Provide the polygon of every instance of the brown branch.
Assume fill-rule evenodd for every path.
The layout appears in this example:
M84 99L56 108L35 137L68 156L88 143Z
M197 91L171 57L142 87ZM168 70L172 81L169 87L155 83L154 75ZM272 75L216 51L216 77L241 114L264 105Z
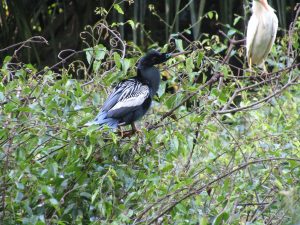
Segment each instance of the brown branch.
M22 42L21 42L14 44L2 49L0 49L0 52L6 51L12 48L14 48L20 46L22 46L17 49L19 50L27 44L30 43L36 43L47 44L48 46L48 42L44 37L40 36L34 36L30 38Z
M24 102L30 100L37 99L34 97L25 97L20 99L19 100L19 101ZM5 100L7 101L0 102L0 105L4 105L10 102L10 100Z
M246 39L245 38L240 40L235 40L235 38L232 39L225 34L222 30L219 30L219 33L223 36L228 39L228 41L234 45L241 44L245 44Z
M258 203L239 203L236 205L241 206L260 206L269 204L271 202L260 202Z

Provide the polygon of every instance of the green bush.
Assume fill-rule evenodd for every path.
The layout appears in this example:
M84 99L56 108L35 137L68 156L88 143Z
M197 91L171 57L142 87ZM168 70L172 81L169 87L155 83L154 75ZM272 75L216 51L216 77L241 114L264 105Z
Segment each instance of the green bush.
M299 68L289 54L289 43L296 46L298 42L297 31L291 39L286 36L277 40L267 61L274 72L265 77L256 72L250 74L245 65L241 70L242 76L236 77L228 63L221 64L229 41L221 41L219 36L209 36L200 42L188 43L178 35L184 46L195 48L191 54L168 61L161 69L164 79L150 111L139 123L143 133L124 138L107 130L99 130L97 126L83 127L85 123L93 118L106 98L112 84L135 74L135 65L142 53L137 47L130 43L125 50L121 39L113 46L107 44L100 38L98 43L93 43L77 54L86 54L87 63L76 61L60 66L61 70L57 72L55 67L38 72L32 64L15 63L15 56L7 56L3 61L0 73L0 121L1 125L0 136L0 190L1 194L0 217L1 224L146 224L155 223L160 224L295 224L299 219L299 193L300 162L299 119L300 108ZM119 38L117 32L107 25L100 23L91 30L100 30L111 39ZM218 88L218 81L206 86L210 78L220 72L224 77L224 84ZM231 51L230 57L238 57L242 55L242 48ZM83 80L72 79L74 73L83 71ZM295 56L299 54L298 47L293 50ZM160 49L166 52L168 45ZM229 35L235 32L228 30ZM299 20L295 29L299 27Z

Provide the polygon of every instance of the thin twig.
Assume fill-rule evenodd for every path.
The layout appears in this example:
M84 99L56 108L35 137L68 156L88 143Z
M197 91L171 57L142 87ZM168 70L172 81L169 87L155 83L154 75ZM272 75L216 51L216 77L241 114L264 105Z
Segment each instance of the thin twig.
M17 46L21 46L21 47L29 43L35 43L48 44L48 42L44 37L40 36L34 36L24 41L14 44L2 49L0 49L0 52L6 51L12 48L19 47ZM20 51L20 47L18 48Z

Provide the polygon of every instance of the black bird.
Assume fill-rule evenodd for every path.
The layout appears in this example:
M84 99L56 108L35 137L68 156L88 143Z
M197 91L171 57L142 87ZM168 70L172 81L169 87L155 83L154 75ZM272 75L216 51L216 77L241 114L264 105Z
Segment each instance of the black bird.
M162 63L175 56L186 53L188 52L174 53L176 54L166 53L162 53L152 50L143 57L140 60L137 67L137 76L120 82L116 86L103 105L102 108L96 118L92 121L87 123L86 125L90 125L97 124L101 126L106 125L115 130L119 126L131 124L134 131L137 131L134 122L144 116L148 109L150 108L152 100L159 88L160 80L160 72L154 65Z

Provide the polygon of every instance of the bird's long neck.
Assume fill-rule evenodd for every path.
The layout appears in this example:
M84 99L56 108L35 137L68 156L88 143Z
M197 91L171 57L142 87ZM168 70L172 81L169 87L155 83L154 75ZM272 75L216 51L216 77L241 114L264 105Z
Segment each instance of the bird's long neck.
M271 12L276 11L266 2L268 1L264 1L264 3L256 1L253 1L252 9L254 13L258 14L256 15L261 15L261 14L266 12L267 11Z
M140 81L144 84L148 85L152 92L151 95L152 95L151 97L155 95L159 88L160 80L160 74L159 70L155 67L154 66L148 67L149 66L145 67L139 66L137 72L138 76L137 76Z

